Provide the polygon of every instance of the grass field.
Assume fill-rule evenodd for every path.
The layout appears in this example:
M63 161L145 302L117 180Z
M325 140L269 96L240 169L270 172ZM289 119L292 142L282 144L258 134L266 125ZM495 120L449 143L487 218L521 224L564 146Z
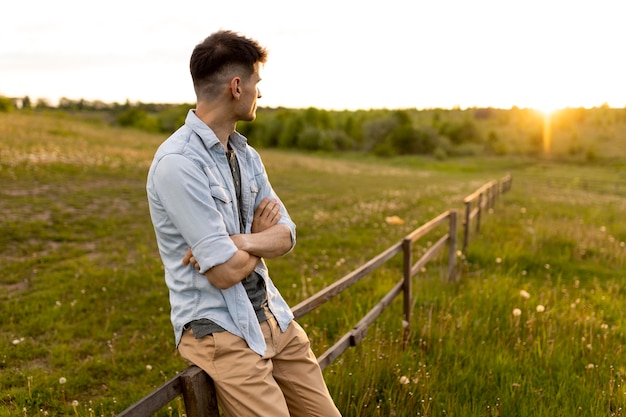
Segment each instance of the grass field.
M501 197L492 213L483 218L480 233L472 237L466 259L459 256L460 282L444 283L439 260L428 266L414 283L414 311L409 347L402 350L402 303L400 298L385 311L360 345L350 349L324 371L329 387L344 416L617 416L626 414L625 310L626 162L579 165L540 159L486 158L436 160L425 158L378 159L356 155L314 155L261 149L273 185L286 204L299 229L295 252L268 263L274 280L289 303L293 306L367 261L446 209L463 209L462 199L487 181L512 173L513 190ZM164 137L51 115L13 113L0 116L0 416L41 416L46 415L113 416L188 366L174 350L167 294L145 197L145 178L152 155ZM401 276L399 258L301 320L318 355L348 331ZM174 401L161 415L183 415L182 402ZM387 224L387 216L400 216L404 224Z

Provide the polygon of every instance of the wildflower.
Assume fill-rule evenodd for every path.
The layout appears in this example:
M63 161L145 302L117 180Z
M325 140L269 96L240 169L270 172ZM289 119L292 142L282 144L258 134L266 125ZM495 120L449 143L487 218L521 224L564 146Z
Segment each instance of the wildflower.
M13 345L18 345L21 341L18 339L14 339L12 342Z
M401 376L399 380L400 384L404 385L409 384L410 381L408 377L404 376Z
M149 364L147 365L146 366L146 370L150 371L152 370L152 366Z
M408 328L409 326L409 322L405 320L402 320L402 328Z
M66 383L67 381L68 380L64 377L62 377L59 379L59 383L62 385Z
M72 407L76 407L80 404L79 403L77 400L73 400L75 401L72 401Z
M526 291L525 290L521 290L520 292L520 296L523 298L528 299L530 298L530 294Z
M595 365L591 363L587 365L587 369L591 369L590 370L595 368Z
M517 308L513 309L513 312L512 312L515 317L517 317L521 316L522 312L519 308Z
M545 310L545 306L544 306L540 304L536 306L536 311L540 313L544 312Z

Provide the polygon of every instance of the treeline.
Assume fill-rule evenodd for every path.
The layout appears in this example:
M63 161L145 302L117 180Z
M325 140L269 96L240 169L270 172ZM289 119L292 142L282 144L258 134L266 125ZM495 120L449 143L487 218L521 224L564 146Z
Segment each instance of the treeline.
M438 158L473 155L539 155L548 151L558 156L589 160L605 157L626 156L626 150L616 156L615 149L623 148L626 131L626 108L615 109L605 105L597 108L567 108L555 112L549 120L549 129L546 130L547 119L543 113L532 109L514 107L510 109L484 108L456 109L380 109L349 111L335 111L319 109L258 108L256 121L249 123L240 122L237 129L247 137L252 145L259 148L279 148L312 151L371 153L380 156L411 155L431 155ZM187 113L194 104L110 103L63 99L55 107L40 99L33 105L27 97L22 99L8 99L0 97L0 111L56 111L100 119L112 124L167 135L183 124ZM550 136L549 149L546 143L546 131Z

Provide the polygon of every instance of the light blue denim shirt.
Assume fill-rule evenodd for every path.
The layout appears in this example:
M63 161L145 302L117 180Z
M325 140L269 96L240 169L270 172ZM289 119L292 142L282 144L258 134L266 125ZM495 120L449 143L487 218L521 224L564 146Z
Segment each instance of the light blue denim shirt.
M211 284L203 273L213 267L226 262L238 250L229 236L240 232L239 214L233 179L223 147L211 129L190 110L184 125L169 137L158 149L149 171L146 186L150 212L170 294L171 316L177 347L181 339L184 325L190 321L202 318L210 319L226 330L246 340L251 349L260 355L265 354L266 346L256 314L241 282L225 290L221 290ZM271 186L259 154L248 144L245 137L236 132L230 136L230 143L235 150L241 173L242 212L246 218L246 233L250 233L254 210L265 197L278 198ZM293 318L291 310L271 280L265 263L261 260L255 269L265 280L269 308L284 332ZM292 248L295 244L295 226L281 201L281 218L279 223L288 226L291 232ZM180 264L188 246L201 266L201 270Z

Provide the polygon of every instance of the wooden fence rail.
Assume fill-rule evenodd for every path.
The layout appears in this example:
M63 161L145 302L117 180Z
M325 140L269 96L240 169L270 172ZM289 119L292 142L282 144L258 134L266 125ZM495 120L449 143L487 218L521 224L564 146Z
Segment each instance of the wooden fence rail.
M344 335L331 347L317 358L321 368L324 369L351 346L356 346L364 338L368 328L392 302L398 295L403 294L404 328L404 342L408 341L410 333L413 277L447 245L448 249L446 278L450 281L456 280L456 258L458 229L457 210L448 210L415 230L398 242L356 269L292 308L295 318L300 318L322 305L383 265L399 253L403 253L403 266L402 277L393 287L349 332ZM119 414L118 417L145 417L153 415L178 396L182 394L188 417L218 417L219 415L213 382L207 374L196 366L191 366ZM476 230L478 232L481 211L487 207L492 209L498 195L509 190L511 186L511 179L510 175L501 180L488 182L463 200L466 208L464 230L463 250L466 251L469 240L469 226L472 219L477 217ZM414 263L415 242L444 224L448 225L447 231L418 259ZM472 202L477 202L476 208L472 209Z

